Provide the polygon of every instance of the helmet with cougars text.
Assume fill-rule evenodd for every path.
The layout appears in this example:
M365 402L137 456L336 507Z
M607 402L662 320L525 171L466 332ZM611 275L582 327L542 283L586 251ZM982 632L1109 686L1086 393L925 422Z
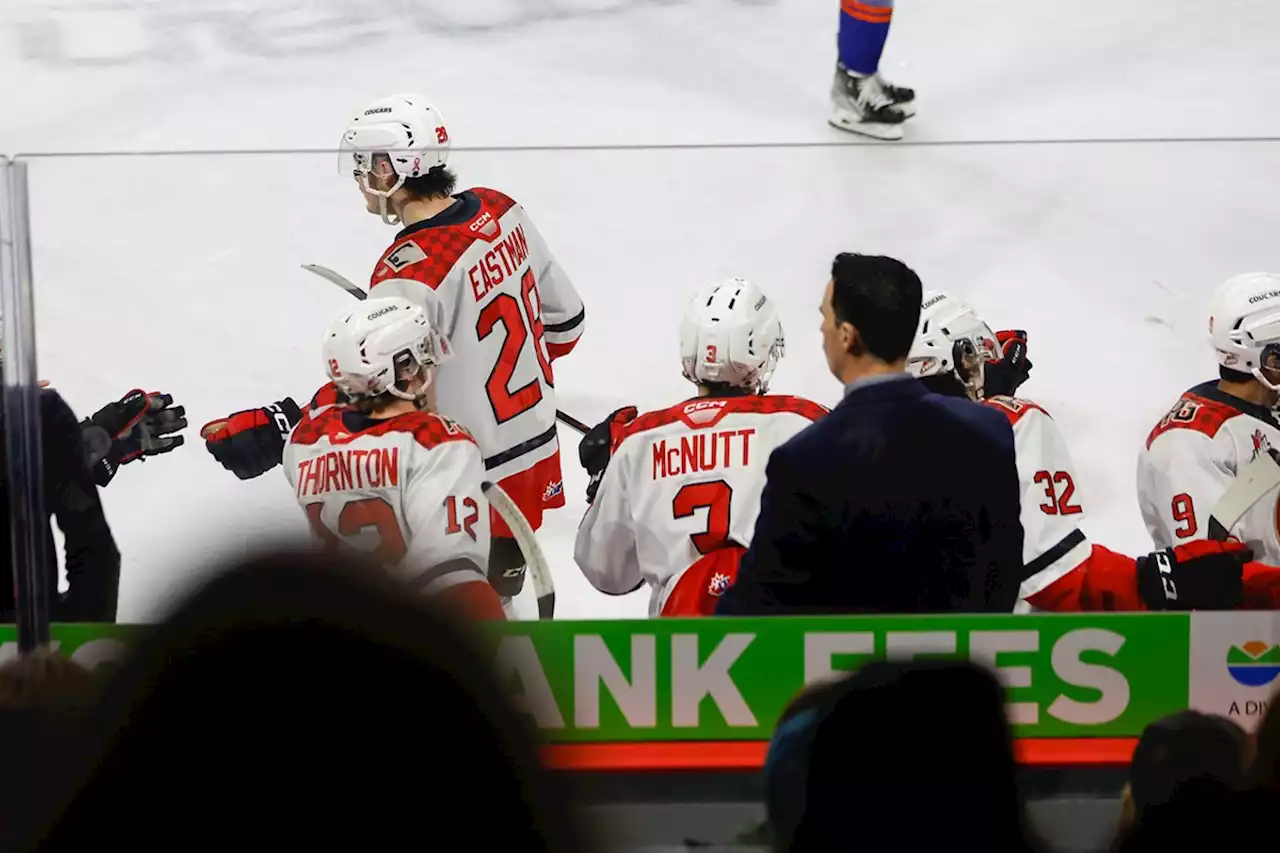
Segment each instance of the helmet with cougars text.
M984 363L996 358L999 351L994 333L969 305L946 292L926 291L922 294L921 314L916 336L908 356L907 371L918 379L953 372L973 399L980 397L984 382Z
M1225 281L1215 290L1210 303L1209 334L1220 365L1235 371L1251 375L1273 391L1280 391L1280 387L1262 374L1263 367L1280 372L1280 275L1263 272L1253 272L1235 276Z
M694 384L714 383L742 389L759 394L766 393L771 376L785 349L784 334L775 306L756 285L744 279L734 278L704 286L687 305L681 321L679 339L683 375Z
M447 339L434 329L422 308L401 297L367 299L356 309L344 313L330 325L321 348L327 374L338 388L354 400L388 393L403 400L416 400L422 397L434 376L433 368L448 359L450 352ZM422 387L413 392L408 391L408 381L416 377L423 378Z
M341 173L349 174L352 166L365 191L378 197L380 214L385 224L398 224L398 219L387 210L387 199L403 185L406 179L424 176L433 168L446 165L450 144L448 129L439 111L424 96L413 94L398 94L380 98L365 106L347 125L341 141L339 167ZM369 178L384 157L397 179L389 189L379 190L374 188Z

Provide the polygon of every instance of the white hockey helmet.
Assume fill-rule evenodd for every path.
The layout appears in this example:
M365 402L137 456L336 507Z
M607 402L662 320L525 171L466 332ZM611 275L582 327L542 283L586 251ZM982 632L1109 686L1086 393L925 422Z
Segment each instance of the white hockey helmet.
M922 295L921 312L916 336L908 355L907 371L918 379L953 372L975 397L982 387L985 362L997 359L999 350L994 333L969 305L948 293L926 290Z
M1261 371L1270 358L1275 358L1274 366L1280 366L1280 275L1263 272L1253 272L1235 276L1225 281L1215 290L1210 303L1209 334L1221 366L1251 375L1273 391L1280 391L1280 387L1265 378Z
M339 170L346 175L353 166L366 192L379 197L381 217L388 224L396 224L396 217L388 214L386 200L409 178L422 177L431 169L446 164L450 146L448 129L439 111L424 96L413 94L398 94L380 98L365 106L346 126L340 146ZM377 190L372 188L368 177L375 167L375 155L386 155L398 179L389 190Z
M368 298L357 309L344 313L329 326L322 347L322 354L329 377L340 390L354 399L389 393L404 400L415 400L422 396L433 377L431 368L446 361L451 354L447 339L432 327L424 310L403 297ZM402 380L414 374L422 376L425 384L415 393L406 392Z
M685 309L680 325L680 351L684 377L694 383L719 383L761 394L766 393L769 380L785 348L784 334L775 306L756 285L744 279L733 278L708 285L700 289Z

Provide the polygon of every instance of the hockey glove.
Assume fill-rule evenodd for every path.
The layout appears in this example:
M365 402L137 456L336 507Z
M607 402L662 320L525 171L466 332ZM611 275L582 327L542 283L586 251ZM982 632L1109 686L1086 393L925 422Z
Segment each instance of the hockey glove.
M616 410L606 419L589 430L582 439L578 449L580 462L590 478L587 490L587 503L593 501L616 444L620 439L624 428L638 416L638 409L634 406L628 406Z
M1027 333L1022 330L1006 330L995 333L1001 352L1000 360L989 362L985 366L984 396L989 397L1001 395L1014 396L1018 388L1026 381L1033 366L1027 355Z
M173 396L157 392L148 393L136 388L117 401L109 404L81 423L83 449L95 482L100 487L105 487L111 482L120 466L135 460L169 452L184 444L184 437L176 434L188 426L184 406L173 406Z
M1243 566L1253 558L1252 550L1237 541L1199 540L1152 553L1137 560L1138 593L1149 610L1237 610L1243 603Z
M200 431L207 448L217 461L242 480L252 479L272 469L281 462L286 437L303 416L301 410L290 397L265 407L237 412L225 418L205 424Z

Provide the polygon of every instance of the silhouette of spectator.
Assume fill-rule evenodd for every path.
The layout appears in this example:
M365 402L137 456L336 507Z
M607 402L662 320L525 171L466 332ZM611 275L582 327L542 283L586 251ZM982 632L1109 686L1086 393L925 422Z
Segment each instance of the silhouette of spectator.
M105 693L99 727L90 732L83 756L85 779L39 847L50 851L94 848L147 849L403 849L445 845L497 851L577 851L583 849L556 780L540 768L530 723L508 707L480 639L368 568L335 555L284 553L253 559L207 585L138 646Z
M802 852L859 849L1025 851L1035 850L1017 789L1010 732L1005 719L1003 691L992 675L966 662L870 662L844 681L809 695L792 721L798 728L813 727L810 742L801 737L794 741L807 760L802 805L790 840L784 816L774 840L775 849Z
M0 759L4 763L0 777L0 850L20 849L14 843L27 833L38 811L65 781L73 753L68 747L73 733L93 706L97 693L98 682L90 671L66 657L45 648L10 660L0 667Z
M1246 787L1247 736L1239 726L1225 717L1188 710L1167 716L1147 726L1140 739L1130 766L1130 780L1123 794L1122 813L1118 842L1123 846L1131 835L1157 811L1169 806L1216 811L1235 808L1229 795ZM1156 837L1167 831L1171 817L1163 814L1160 825L1146 835Z
M1249 776L1250 783L1255 787L1280 792L1280 704L1274 696L1266 714L1256 730L1251 745L1253 753Z

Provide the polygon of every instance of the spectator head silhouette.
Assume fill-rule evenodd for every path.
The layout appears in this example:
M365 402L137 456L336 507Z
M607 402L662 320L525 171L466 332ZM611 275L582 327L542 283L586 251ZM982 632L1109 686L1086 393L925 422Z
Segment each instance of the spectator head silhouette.
M83 782L43 841L42 851L101 846L219 849L404 849L442 844L488 850L577 851L580 843L555 780L540 768L530 723L510 709L493 676L483 640L368 568L328 555L288 552L254 558L223 575L198 592L138 646L105 693L101 726L89 732L83 758Z
M1031 849L1016 784L1010 732L1004 716L1004 693L991 673L967 663L917 661L868 663L795 719L811 714L814 729L808 746L803 810L788 846L779 848L805 853L810 851L891 848L917 850L962 848L989 851L1023 851Z
M1227 718L1189 710L1170 715L1147 726L1141 737L1130 766L1130 785L1135 819L1140 821L1150 808L1172 801L1182 787L1194 780L1207 780L1237 791L1245 786L1245 765L1246 735L1240 727Z

